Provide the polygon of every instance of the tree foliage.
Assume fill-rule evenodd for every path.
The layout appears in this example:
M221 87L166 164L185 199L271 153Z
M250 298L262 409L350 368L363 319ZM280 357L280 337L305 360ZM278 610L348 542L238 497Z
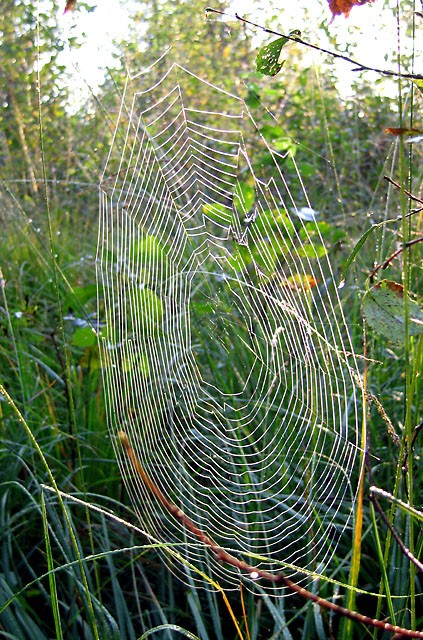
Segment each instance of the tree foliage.
M0 15L0 27L2 42L0 54L0 74L1 100L3 106L0 123L1 149L1 172L4 179L22 181L23 189L32 194L38 193L42 175L40 113L41 107L44 152L58 178L64 172L67 160L65 111L67 91L61 80L63 69L57 59L64 47L52 19L52 13L55 5L50 1L42 3L40 12L36 2L22 2L11 0L6 11Z

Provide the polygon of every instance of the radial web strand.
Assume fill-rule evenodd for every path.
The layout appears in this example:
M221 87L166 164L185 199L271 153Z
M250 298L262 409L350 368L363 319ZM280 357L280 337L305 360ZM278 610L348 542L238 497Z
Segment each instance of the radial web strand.
M129 78L101 185L98 257L99 315L103 323L100 341L110 433L124 432L136 457L152 484L200 530L234 555L269 572L283 571L299 582L307 580L307 572L324 573L344 535L350 536L360 459L355 381L358 376L321 232L321 224L312 211L292 156L273 152L259 133L245 103L164 59L141 75ZM162 542L176 544L186 560L227 584L239 585L239 569L217 561L196 535L174 516L136 471L134 462L114 438L122 475L143 527ZM181 564L180 576L188 569Z

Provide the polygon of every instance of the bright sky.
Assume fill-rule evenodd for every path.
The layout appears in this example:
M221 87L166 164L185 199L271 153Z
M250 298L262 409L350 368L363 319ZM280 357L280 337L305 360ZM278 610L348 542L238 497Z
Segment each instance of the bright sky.
M78 50L67 52L65 61L76 69L73 80L77 94L74 100L79 101L83 95L87 93L86 84L95 89L102 77L101 69L113 64L113 50L112 41L124 39L129 23L129 17L126 5L122 0L99 0L96 9L90 13L84 10L59 14L58 19L65 36L80 35L82 31L86 33L85 44ZM385 61L385 56L396 50L396 25L390 6L395 5L395 0L377 0L373 3L353 8L348 19L340 15L329 26L330 32L336 35L341 46L345 46L349 43L356 43L356 51L354 55L359 61L384 68L392 68L392 63ZM303 0L305 5L295 2L285 2L283 11L284 25L278 25L286 32L295 29L300 29L304 39L325 47L327 43L319 32L319 24L323 21L328 25L332 16L326 2L310 1ZM230 13L238 13L260 24L264 24L271 14L278 16L279 11L269 9L269 3L250 0L232 0ZM348 87L353 75L350 65L340 62L340 76ZM306 24L301 23L298 8L306 5L309 17ZM275 18L275 29L279 29ZM323 54L317 54L319 60ZM422 51L419 59L423 60ZM207 1L213 6L212 0Z

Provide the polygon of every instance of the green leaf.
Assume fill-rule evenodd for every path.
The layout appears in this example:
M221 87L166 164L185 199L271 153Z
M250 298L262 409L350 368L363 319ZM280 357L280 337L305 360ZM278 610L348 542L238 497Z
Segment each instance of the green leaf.
M315 175L316 171L316 170L315 166L309 163L305 162L301 162L301 164L299 164L299 172L303 179L304 178L309 178Z
M369 325L373 328L375 332L382 335L393 344L399 345L403 343L406 336L405 309L403 291L402 285L396 283L385 279L373 287L364 295L362 306L363 312ZM418 304L411 300L408 300L407 309L409 315L408 322L408 335L413 336L423 334L423 311Z
M97 286L94 284L90 284L83 287L73 287L66 297L63 303L63 307L66 312L70 309L78 309L85 306L87 302L91 301L96 299L97 295Z
M385 221L381 223L374 224L365 231L356 244L353 250L348 257L342 270L340 282L340 286L344 284L345 280L346 274L358 253L370 235L377 229L387 223Z
M72 344L73 346L85 348L94 346L97 342L97 338L96 334L90 326L85 327L77 328L74 333L72 337Z
M277 138L272 141L272 147L278 151L283 153L286 152L290 152L293 156L295 153L297 148L297 144L288 136L284 136L286 137Z
M283 36L273 41L259 50L256 60L256 71L269 76L275 76L281 69L285 61L279 62L281 51L284 45L289 42L289 38ZM288 34L292 37L301 35L300 31L294 30Z
M413 80L413 81L415 85L419 90L422 94L423 92L423 80L417 79Z
M162 300L154 291L148 288L134 290L130 300L134 321L138 323L137 330L146 335L150 335L155 331L162 319L164 309Z
M246 212L250 211L254 204L256 196L254 186L244 183L237 183L234 198L235 205L242 211Z
M129 264L135 264L139 265L139 276L146 286L153 284L156 279L157 271L162 268L167 258L166 247L164 247L154 235L144 234L138 239L132 245L128 254Z
M252 263L253 259L252 253L247 246L241 244L234 247L230 257L228 258L228 262L234 271L241 273Z
M122 357L122 369L125 373L129 373L135 370L137 373L142 375L146 378L148 378L150 374L150 366L148 358L144 353L140 353L133 356L133 354Z
M299 247L297 251L298 251L298 255L302 257L306 257L312 259L316 259L321 258L327 255L327 250L325 246L320 243L314 243L312 244L305 244Z
M278 138L288 137L284 128L278 125L265 124L264 126L260 128L260 133L264 136L266 140L271 142Z
M260 49L256 59L256 71L272 77L276 75L282 68L284 61L280 63L279 60L282 48L288 41L287 37L282 37L273 41Z
M256 87L252 86L248 88L248 93L246 98L245 99L245 103L248 107L252 108L259 107L261 103L259 92L258 93L259 89Z
M214 223L225 225L230 225L232 213L228 207L222 204L218 203L211 203L202 206L203 213L206 218Z
M145 262L155 263L154 262L160 263L163 255L163 250L161 244L154 236L145 233L140 240L135 241L131 248L130 257L134 260L141 260Z

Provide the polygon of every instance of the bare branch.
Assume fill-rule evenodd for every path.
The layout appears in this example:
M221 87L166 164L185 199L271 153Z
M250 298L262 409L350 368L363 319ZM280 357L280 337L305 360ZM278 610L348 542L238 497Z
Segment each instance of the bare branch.
M208 7L206 10L206 16L210 13L214 13L234 18L245 24L261 30L267 33L280 37L286 38L287 40L296 42L304 46L328 55L333 58L342 60L355 66L354 71L370 71L378 73L385 76L415 80L423 80L423 74L403 73L387 69L382 69L366 65L348 56L321 47L306 41L297 36L292 36L281 33L253 22L241 16L237 13L232 15L220 10Z
M416 244L423 242L423 236L416 238L407 242L394 252L382 263L377 264L373 271L371 273L369 277L371 282L373 280L378 270L388 268L392 261L406 249Z
M384 175L384 180L385 180L394 186L405 194L412 200L418 202L418 203L423 204L423 200L420 198L412 194L407 190L403 188L403 187L388 176Z

